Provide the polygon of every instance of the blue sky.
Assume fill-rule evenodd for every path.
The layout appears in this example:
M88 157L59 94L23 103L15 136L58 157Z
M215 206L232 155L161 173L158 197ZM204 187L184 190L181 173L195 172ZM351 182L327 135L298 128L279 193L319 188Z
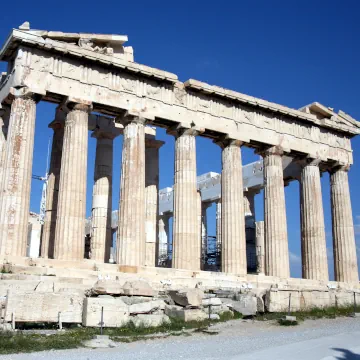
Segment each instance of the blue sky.
M15 3L5 2L1 5L0 22L0 43L4 42L11 29L26 21L30 21L31 28L72 32L87 32L125 34L129 36L128 44L134 47L135 61L175 73L183 81L192 78L296 108L315 101L337 109L341 109L360 120L359 96L360 92L360 23L357 18L360 11L360 1L315 0L287 1L274 0L222 1L132 1L89 1L85 2L63 0L59 3L40 0L33 2L19 0ZM300 277L300 224L298 183L292 182L285 190L286 194L291 268L292 276ZM40 102L37 111L33 174L45 174L47 145L51 132L46 126L54 118L54 105ZM358 185L360 176L360 136L352 141L354 152L354 165L350 173L350 183L358 250L360 247L360 189ZM221 172L220 149L207 139L197 138L198 175L210 171ZM171 186L173 181L174 139L159 129L158 137L166 142L160 153L160 187ZM332 249L329 178L326 173L322 178L325 217L330 270L332 276ZM121 137L115 140L114 167L114 190L113 209L118 207L121 152ZM95 149L95 140L89 137L87 211L90 215ZM34 179L32 186L31 210L38 211L42 184ZM215 235L215 211L213 206L208 213L210 235ZM251 149L243 149L243 162L247 163L258 159ZM258 220L263 219L262 195L258 195L256 201L256 215ZM4 71L5 65L0 63L0 70Z

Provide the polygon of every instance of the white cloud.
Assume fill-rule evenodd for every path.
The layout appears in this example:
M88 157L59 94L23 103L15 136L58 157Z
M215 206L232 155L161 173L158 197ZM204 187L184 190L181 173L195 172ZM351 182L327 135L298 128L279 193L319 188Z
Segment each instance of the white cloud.
M298 255L292 252L290 252L289 255L290 262L294 264L301 264L301 259L300 255Z

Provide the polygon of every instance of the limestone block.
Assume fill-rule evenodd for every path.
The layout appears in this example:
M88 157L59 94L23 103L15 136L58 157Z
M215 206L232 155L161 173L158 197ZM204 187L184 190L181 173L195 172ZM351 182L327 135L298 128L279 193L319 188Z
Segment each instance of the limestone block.
M220 320L220 316L217 314L210 314L210 320L216 320L216 321Z
M0 296L6 296L8 291L15 293L20 293L37 291L42 292L53 292L53 282L47 282L32 280L27 281L15 280L0 280Z
M220 298L211 298L209 299L203 299L202 302L202 306L206 306L204 307L211 306L217 306L222 305L222 302Z
M147 302L134 304L133 304L129 306L129 310L130 314L143 314L150 313L157 310L164 310L166 305L164 301L162 300L155 300Z
M228 299L224 299L224 304L230 307L237 312L241 313L244 316L251 316L256 315L257 309L257 298L254 296L250 294L239 294L237 300Z
M120 296L120 298L125 304L130 305L142 303L149 302L157 299L154 299L156 298L137 296Z
M170 317L178 318L186 322L193 321L202 321L208 318L208 314L202 310L200 309L184 309L180 307L176 306L171 306L167 305L165 308L165 314L169 316Z
M225 313L230 311L230 308L228 306L224 305L219 305L217 306L212 306L211 309L211 313L216 314L220 314Z
M275 291L269 290L266 294L265 300L265 304L267 311L272 312L281 312L288 311L289 303L289 297L291 293L291 302L290 311L299 311L300 307L300 293L297 291Z
M168 324L171 322L169 317L167 315L161 314L150 314L146 315L142 314L140 314L133 317L130 319L136 328L143 326L146 327L158 327L164 324Z
M122 293L122 287L120 283L121 282L116 281L104 280L98 280L91 291L95 294L115 294L117 295Z
M66 293L57 294L53 293L28 292L20 293L9 292L6 304L5 321L11 321L12 313L15 313L15 320L21 322L57 322L59 312L61 312L61 318L64 323L82 323L83 297L76 294Z
M202 300L204 296L204 295L203 291L197 288L193 289L189 289L176 291L169 291L169 294L173 301L177 304L183 306L191 306L198 307L202 305Z
M134 281L127 281L123 286L121 292L121 294L125 295L138 296L150 296L152 297L157 295L157 293L146 281L140 280L136 280Z
M129 308L121 299L117 298L101 298L86 298L84 302L83 318L82 322L83 326L100 327L101 317L101 310L103 307L103 321L105 327L119 327L123 326L127 324L129 320Z
M265 307L263 299L260 297L255 298L257 299L257 312L262 313L266 312L265 311Z

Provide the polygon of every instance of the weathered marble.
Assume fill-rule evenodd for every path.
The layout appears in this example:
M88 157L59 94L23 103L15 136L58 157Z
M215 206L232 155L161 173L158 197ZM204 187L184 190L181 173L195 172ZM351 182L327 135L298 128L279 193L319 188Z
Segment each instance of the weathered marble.
M246 246L243 189L241 148L242 143L236 140L225 140L220 143L222 150L222 166L221 189L222 194L221 203L221 221L222 243L222 272L234 273L242 275L246 275L247 271Z
M127 116L120 119L124 126L121 177L119 211L119 228L117 234L117 263L122 265L141 266L145 264L145 128L144 130L145 119L140 117Z
M4 106L0 106L0 194L2 193L1 186L2 186L2 182L4 169L6 157L6 145L9 122L11 108L8 106L2 105Z
M84 256L85 228L86 202L87 157L88 147L88 118L91 108L88 104L68 103L68 112L66 116L61 164L57 216L54 251L54 258L61 260L82 260Z
M26 251L28 231L28 217L30 205L30 196L34 139L35 123L36 103L34 94L28 93L26 89L14 90L14 99L11 106L11 112L6 147L6 152L3 178L0 211L0 255L26 256Z
M259 221L255 223L256 229L256 235L255 239L256 247L256 257L257 273L260 274L265 274L265 242L264 225L264 221Z
M57 216L57 211L59 191L60 176L63 141L64 136L65 114L59 107L56 112L55 120L49 124L49 127L53 129L53 133L51 153L49 170L47 182L45 215L41 240L41 257L46 258L54 258L54 249L55 235Z
M176 132L175 149L175 164L174 187L174 205L173 228L173 255L172 266L177 269L200 270L201 244L199 233L198 208L197 197L196 170L196 143L195 138L199 132L194 129L181 129Z
M159 216L158 235L158 265L163 266L165 266L168 260L169 246L169 222L170 216L166 214L164 214Z
M221 247L222 238L221 223L221 200L220 198L217 202L216 200L216 238L217 248L220 249Z
M112 245L111 213L112 209L112 181L113 159L113 141L116 135L114 132L98 129L92 133L92 137L97 138L94 174L93 196L92 203L91 226L90 259L101 262L109 262L110 256L110 249Z
M159 149L165 143L162 141L156 140L154 135L146 134L145 137L145 266L154 266L158 263L157 248L158 228L159 194L158 196L159 188Z
M357 260L352 211L350 193L348 179L348 167L339 167L331 172L330 178L331 192L332 225L333 233L334 271L335 269L335 280L352 283L356 283L359 281Z
M266 250L265 257L266 275L275 276L286 278L290 277L288 244L285 200L282 161L283 149L276 147L272 147L263 152L264 162L264 180L265 184L264 195L264 210L265 232L265 244Z
M302 260L302 277L306 279L311 279L329 281L326 245L325 228L321 186L319 164L319 160L309 159L303 162L302 167L300 185L300 189L301 207L300 211L301 219L301 238Z

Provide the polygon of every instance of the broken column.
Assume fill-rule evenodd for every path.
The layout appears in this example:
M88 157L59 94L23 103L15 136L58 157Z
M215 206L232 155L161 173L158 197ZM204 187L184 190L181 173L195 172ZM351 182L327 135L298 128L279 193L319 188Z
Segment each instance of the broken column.
M156 266L157 262L156 250L156 246L158 230L158 207L159 175L159 149L165 143L155 139L156 129L146 128L147 132L145 136L145 266Z
M193 128L189 129L182 128L176 131L175 150L174 200L173 235L173 244L172 267L177 269L200 270L201 244L201 240L199 234L197 195L196 153L196 142L195 138L199 132Z
M30 197L32 169L36 107L36 95L27 91L28 89L24 88L19 90L13 90L14 99L11 106L11 112L7 139L2 188L1 204L0 209L0 255L26 256L26 251L28 232L28 220L30 204Z
M355 239L350 194L348 179L348 174L349 166L342 166L332 170L330 174L332 220L334 261L335 279L337 281L358 283L359 282Z
M227 139L222 141L221 140L222 154L221 195L221 212L222 252L222 271L225 272L246 275L247 271L246 246L244 206L243 191L242 165L241 148L242 142L238 140Z
M288 243L287 231L286 212L282 160L283 150L279 147L275 146L268 149L263 152L264 162L264 209L265 231L265 244L266 250L265 257L266 275L286 278L290 278Z
M44 258L54 258L54 247L57 211L60 177L61 162L62 152L64 133L65 115L64 111L59 108L57 108L55 120L49 124L49 128L53 128L53 135L49 170L47 182L46 195L46 204L44 221L41 242L41 256Z
M61 260L81 260L84 258L85 236L86 196L87 168L88 136L88 119L91 108L90 103L78 103L70 102L67 104L68 112L66 116L61 164L57 216L54 252L54 258Z
M305 159L302 163L300 186L301 207L300 211L301 219L301 237L302 259L302 278L309 279L329 281L326 247L325 228L321 186L319 165L321 160L315 159Z
M91 225L90 258L95 261L108 263L110 259L110 249L112 245L111 213L112 209L112 183L113 161L113 141L117 134L109 125L109 129L95 129L92 135L96 140L96 153L94 173L94 180L92 204Z
M122 265L137 266L142 266L145 262L145 125L146 120L142 117L130 116L126 116L120 119L124 127L121 175L119 211L119 226L117 234L117 263Z

